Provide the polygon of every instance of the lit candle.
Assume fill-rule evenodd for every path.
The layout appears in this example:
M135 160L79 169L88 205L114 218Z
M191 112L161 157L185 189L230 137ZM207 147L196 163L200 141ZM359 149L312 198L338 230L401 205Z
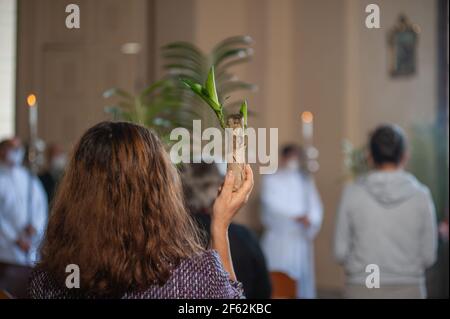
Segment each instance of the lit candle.
M38 107L36 96L34 94L30 94L27 98L27 103L29 107L29 117L30 143L34 143L37 137L37 129L38 115L38 111L37 107Z
M38 111L37 107L38 107L36 95L30 93L27 97L27 101L29 113L29 142L28 159L30 167L30 171L33 175L37 173L36 154L37 130L38 115ZM30 208L27 208L27 217L28 225L31 225L32 217L32 213ZM29 259L31 255L27 254L27 258ZM27 207L31 207L30 205Z
M302 130L304 142L305 144L310 145L312 144L313 134L313 115L310 111L306 111L301 114L302 126Z

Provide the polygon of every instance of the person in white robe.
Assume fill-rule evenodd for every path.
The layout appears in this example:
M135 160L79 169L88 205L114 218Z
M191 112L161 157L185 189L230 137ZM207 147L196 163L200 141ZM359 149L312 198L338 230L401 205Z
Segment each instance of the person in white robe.
M321 226L323 214L323 210L321 200L312 177L306 170L301 168L304 157L301 148L295 145L287 145L282 149L280 167L273 175L263 175L261 195L262 205L262 222L265 228L262 240L262 246L267 259L269 271L274 272L283 272L297 282L297 298L316 298L313 241Z
M38 248L44 233L47 221L47 200L45 192L38 178L22 165L25 151L18 138L0 142L0 262L9 264L31 266L38 260Z

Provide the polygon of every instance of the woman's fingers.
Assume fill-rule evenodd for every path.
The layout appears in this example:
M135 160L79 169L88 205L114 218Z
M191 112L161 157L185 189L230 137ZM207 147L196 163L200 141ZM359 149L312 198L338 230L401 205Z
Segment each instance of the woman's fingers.
M246 176L246 180L250 179L252 184L253 187L253 181L254 183L253 176L253 172L250 165L248 164L246 164L245 167Z
M253 172L249 164L246 164L245 169L245 174L246 178L243 184L243 189L248 193L252 190L254 183Z
M222 187L221 191L221 195L226 196L230 196L233 190L234 180L234 174L231 172L233 171L228 171L226 175L225 180Z
M254 182L253 177L253 173L251 167L247 164L245 167L246 178L240 189L236 192L236 198L241 202L246 202L247 199L253 187Z
M249 165L246 165L245 172L246 177L240 189L233 193L233 189L235 178L233 172L229 171L226 176L220 192L213 206L213 223L216 225L228 227L232 219L238 211L247 201L250 193L253 187L253 174Z

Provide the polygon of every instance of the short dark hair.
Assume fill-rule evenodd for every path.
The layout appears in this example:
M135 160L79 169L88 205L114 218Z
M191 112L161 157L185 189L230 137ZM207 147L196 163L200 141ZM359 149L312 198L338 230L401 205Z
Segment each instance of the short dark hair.
M406 147L406 139L402 129L397 125L384 124L377 127L370 137L370 150L372 158L375 164L378 165L389 163L398 165L402 161Z
M294 144L287 144L282 147L280 152L282 157L285 158L286 158L292 155L299 155L300 151L298 145Z

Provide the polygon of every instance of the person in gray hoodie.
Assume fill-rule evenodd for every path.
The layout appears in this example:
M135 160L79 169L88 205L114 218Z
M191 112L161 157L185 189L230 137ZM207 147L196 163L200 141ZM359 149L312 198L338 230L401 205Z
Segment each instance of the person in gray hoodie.
M436 261L437 238L435 208L428 188L422 184L411 174L403 170L406 159L406 140L400 127L393 125L382 125L375 130L370 139L370 156L374 169L345 188L338 210L334 242L334 256L344 267L346 275L345 297L352 298L425 298L425 270Z

